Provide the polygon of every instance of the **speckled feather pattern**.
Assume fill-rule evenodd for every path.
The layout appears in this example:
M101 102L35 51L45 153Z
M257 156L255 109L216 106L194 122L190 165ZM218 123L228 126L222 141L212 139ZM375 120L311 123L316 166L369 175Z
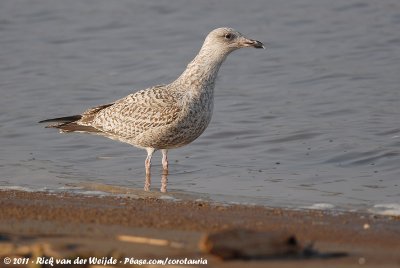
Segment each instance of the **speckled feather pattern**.
M138 91L112 103L99 106L85 110L84 114L45 120L40 122L57 122L46 126L57 128L62 132L83 132L103 136L121 141L146 150L147 156L145 163L146 173L145 190L150 190L150 177L151 157L155 150L161 149L163 156L162 161L163 171L161 191L166 192L168 168L167 150L183 146L193 141L201 135L207 127L212 116L214 101L214 89L216 77L221 65L229 54L234 50L244 47L264 48L263 44L259 41L248 39L232 28L219 28L210 32L206 38L198 54L188 65L186 69L176 80L169 84L156 86Z
M158 86L143 90L137 92L117 101L112 105L100 110L91 109L84 113L81 119L75 123L82 125L91 126L101 131L102 135L128 143L141 148L169 149L179 147L188 144L197 138L207 127L211 119L213 107L213 94L214 82L206 83L206 86L200 89L196 87L196 83L189 83L181 84L178 88L171 84Z
M131 94L109 106L103 106L92 108L83 113L82 118L76 124L93 127L100 131L100 134L141 148L165 149L176 148L190 143L202 134L210 122L213 109L215 81L219 68L232 49L218 49L205 43L199 53L179 78L170 84L156 86Z

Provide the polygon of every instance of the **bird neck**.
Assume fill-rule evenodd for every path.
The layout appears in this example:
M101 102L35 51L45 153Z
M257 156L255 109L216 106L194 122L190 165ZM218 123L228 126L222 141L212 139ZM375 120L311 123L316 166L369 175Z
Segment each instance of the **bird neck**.
M229 53L228 51L221 51L220 49L212 47L205 47L203 46L196 57L188 64L186 69L177 80L176 79L173 83L179 86L182 90L188 91L192 91L192 93L200 93L204 91L213 91L214 86L217 75L220 67L226 58Z

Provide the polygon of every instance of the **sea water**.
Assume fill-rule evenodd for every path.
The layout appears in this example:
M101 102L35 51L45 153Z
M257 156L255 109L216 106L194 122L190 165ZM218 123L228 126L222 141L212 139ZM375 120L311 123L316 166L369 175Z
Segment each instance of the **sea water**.
M399 213L400 189L400 2L396 0L366 1L355 0L223 1L137 1L123 0L117 1L5 0L0 2L0 186L8 188L41 189L71 191L80 183L142 188L144 184L144 167L145 151L101 137L79 134L60 135L54 129L45 129L36 122L44 119L81 113L87 108L111 102L140 89L172 81L181 73L200 48L204 38L210 30L223 26L233 27L250 37L266 43L267 50L242 49L230 55L221 69L215 90L215 106L213 119L205 133L190 145L170 152L169 190L220 201L303 208L359 210ZM161 171L161 155L155 154L153 162L153 185L155 192L160 187Z

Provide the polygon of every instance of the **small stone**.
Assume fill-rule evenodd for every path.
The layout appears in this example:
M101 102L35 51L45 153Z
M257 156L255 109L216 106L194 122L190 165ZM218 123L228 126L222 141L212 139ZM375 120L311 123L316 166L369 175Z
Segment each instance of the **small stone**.
M261 232L244 229L231 229L207 234L202 238L199 244L199 247L201 251L215 255L222 259L254 259L288 256L295 256L300 254L303 250L299 244L295 236L289 234L277 232Z

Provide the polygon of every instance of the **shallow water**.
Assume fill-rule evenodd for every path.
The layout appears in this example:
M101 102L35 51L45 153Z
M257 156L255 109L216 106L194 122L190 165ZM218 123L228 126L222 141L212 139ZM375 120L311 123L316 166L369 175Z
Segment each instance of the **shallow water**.
M80 134L62 135L35 123L43 119L79 113L89 107L110 102L142 88L171 81L179 75L198 50L206 34L215 27L232 26L250 37L267 43L268 50L243 49L230 55L220 72L216 90L214 117L206 132L191 145L170 152L169 190L195 193L217 200L254 203L275 206L338 208L349 209L400 208L400 4L397 0L367 1L340 0L252 1L118 1L6 0L0 2L0 146L0 186L20 186L36 189L66 189L66 185L84 182L136 187L143 187L145 152L104 138ZM153 162L153 188L160 187L160 157L157 153Z

